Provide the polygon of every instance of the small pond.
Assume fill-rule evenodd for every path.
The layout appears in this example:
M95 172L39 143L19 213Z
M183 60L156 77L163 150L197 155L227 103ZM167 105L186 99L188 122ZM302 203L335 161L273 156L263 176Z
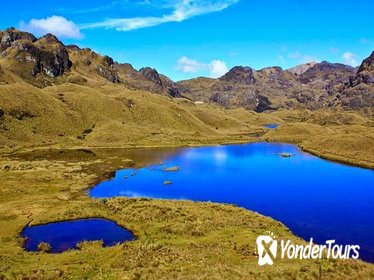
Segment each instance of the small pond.
M24 248L28 251L38 251L38 247L40 243L47 243L51 246L50 253L60 253L71 249L75 249L77 244L84 241L96 241L103 240L103 247L112 246L126 241L130 241L135 239L134 235L129 231L120 226L114 222L109 220L97 218L93 218L89 219L85 219L57 222L42 225L28 226L22 231L22 235L25 239Z
M280 126L277 124L267 124L263 126L266 128L271 129L275 129Z

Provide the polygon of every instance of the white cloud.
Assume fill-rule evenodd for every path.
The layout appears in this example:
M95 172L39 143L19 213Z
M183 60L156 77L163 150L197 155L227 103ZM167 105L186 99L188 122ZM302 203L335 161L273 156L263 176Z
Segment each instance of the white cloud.
M206 71L208 69L208 65L204 63L198 62L197 60L191 59L185 56L183 56L177 61L177 65L176 66L177 70L183 73L197 73L202 71Z
M151 27L170 22L180 22L198 16L210 13L221 11L238 2L240 0L172 0L174 1L168 0L163 6L173 10L172 11L163 15L156 17L144 17L122 18L107 19L101 22L91 23L81 25L81 29L96 28L103 27L101 28L115 29L118 31L127 31L144 28ZM147 1L146 3L151 5L153 1Z
M349 65L352 66L358 66L358 61L357 63L356 57L353 53L349 52L345 52L342 57L344 59L344 63Z
M182 56L177 62L176 66L177 70L183 73L192 73L209 72L210 77L215 78L217 78L223 75L228 72L228 68L225 62L220 60L213 60L209 63L200 62L194 59L191 59L185 56Z
M220 77L228 72L229 70L225 62L220 60L213 60L210 64L209 66L210 70L210 75L212 78L216 78Z
M297 52L290 53L288 54L288 58L295 60L297 60L298 63L307 63L311 62L320 61L317 58L311 55L305 54L299 53L301 52L295 51Z
M20 27L23 30L33 33L38 36L44 35L48 33L51 33L55 35L60 38L64 38L81 39L82 35L78 27L74 22L70 21L63 17L54 15L48 18L38 19L32 19L27 23L21 22Z

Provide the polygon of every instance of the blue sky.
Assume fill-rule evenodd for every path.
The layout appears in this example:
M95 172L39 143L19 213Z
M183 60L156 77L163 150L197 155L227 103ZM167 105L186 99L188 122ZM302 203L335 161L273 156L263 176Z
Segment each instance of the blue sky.
M276 65L286 68L310 61L323 61L340 62L356 66L374 50L374 26L373 22L374 1L360 0L353 1L343 0L291 0L287 1L217 0L131 0L49 1L29 1L19 0L14 2L8 1L4 2L0 11L0 29L13 26L32 32L39 36L49 32L58 35L65 44L76 44L82 47L88 47L102 54L107 54L119 62L129 62L137 69L146 66L153 67L175 80L185 79L200 76L217 77L232 67L238 65L250 66L256 69Z

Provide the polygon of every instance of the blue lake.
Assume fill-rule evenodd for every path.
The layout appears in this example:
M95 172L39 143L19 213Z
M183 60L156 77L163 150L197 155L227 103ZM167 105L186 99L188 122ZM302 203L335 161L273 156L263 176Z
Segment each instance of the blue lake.
M87 219L67 221L51 223L43 225L37 225L29 227L25 227L22 233L22 237L26 238L24 245L24 248L29 251L38 251L38 245L42 242L48 243L51 247L51 253L60 253L71 249L75 249L77 244L84 241L94 241L103 240L103 247L112 246L127 241L133 240L134 238L133 234L129 231L116 224L115 222L103 219L93 218L91 219Z
M266 128L273 129L274 129L280 126L277 124L267 124L263 126Z
M293 145L274 143L254 143L250 144L178 149L167 157L162 164L147 166L143 168L119 170L113 179L99 183L96 187L90 190L90 196L96 198L120 196L172 199L185 199L197 201L208 201L235 204L271 217L284 223L297 235L308 241L312 236L315 242L323 243L327 240L334 239L340 244L357 244L361 246L360 257L374 263L374 172L371 170L348 166L328 161L303 152ZM164 168L178 166L180 171L165 171ZM287 158L279 156L284 152L295 155ZM168 186L163 183L170 180Z

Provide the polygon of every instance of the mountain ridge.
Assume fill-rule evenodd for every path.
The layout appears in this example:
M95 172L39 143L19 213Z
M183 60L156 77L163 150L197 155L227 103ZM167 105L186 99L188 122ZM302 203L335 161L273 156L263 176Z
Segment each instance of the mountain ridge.
M225 108L243 108L259 112L284 108L304 108L312 110L323 108L340 107L346 109L360 110L364 108L366 114L372 114L373 105L371 96L374 79L373 59L374 53L363 62L358 70L350 66L338 63L331 63L324 61L319 63L313 62L284 70L280 67L274 66L256 70L248 66L235 66L222 76L216 79L202 77L175 82L155 69L146 66L136 71L130 63L118 63L108 56L101 55L88 48L81 48L75 45L64 45L54 34L47 34L39 38L30 33L21 31L14 28L9 28L0 32L0 83L7 84L23 82L42 88L57 84L70 83L84 86L90 83L102 83L106 81L135 90L143 90L172 98L183 97L193 101L217 104ZM357 93L366 96L361 98Z

